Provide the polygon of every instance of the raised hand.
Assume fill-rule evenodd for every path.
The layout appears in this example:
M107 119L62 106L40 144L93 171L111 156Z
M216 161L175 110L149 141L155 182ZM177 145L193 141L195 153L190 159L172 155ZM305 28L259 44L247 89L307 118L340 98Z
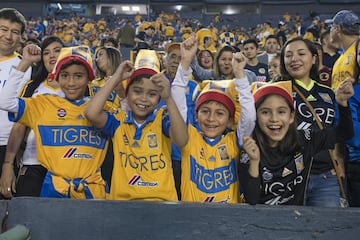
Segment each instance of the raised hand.
M123 61L118 67L112 77L115 80L112 80L117 82L117 84L121 84L122 81L129 78L133 72L134 71L134 67L132 62L127 60L125 61Z
M22 59L16 68L18 70L24 72L34 63L41 61L41 48L38 46L34 44L30 44L26 46L25 46L23 50L23 55Z
M180 46L181 56L181 63L182 67L186 70L188 69L192 60L196 54L196 53L198 49L198 40L195 35L196 34L192 34L189 38L182 42Z
M346 107L348 104L347 105L347 100L352 96L354 95L353 83L356 81L352 78L348 78L343 81L342 81L336 90L335 94L336 98L336 102L337 101L339 105Z
M30 44L26 46L25 46L23 50L23 54L22 59L26 60L32 63L36 63L41 61L41 48L38 46L34 44Z
M160 95L162 99L166 102L169 98L171 93L170 92L170 83L168 79L167 79L163 73L160 73L153 75L150 80L159 88Z
M247 154L249 155L250 161L259 162L260 160L260 152L258 146L253 138L249 136L244 136L243 139L243 147Z
M242 52L235 52L237 53L233 53L233 57L232 62L233 70L235 78L241 78L245 77L244 71L245 65L246 65L248 60Z

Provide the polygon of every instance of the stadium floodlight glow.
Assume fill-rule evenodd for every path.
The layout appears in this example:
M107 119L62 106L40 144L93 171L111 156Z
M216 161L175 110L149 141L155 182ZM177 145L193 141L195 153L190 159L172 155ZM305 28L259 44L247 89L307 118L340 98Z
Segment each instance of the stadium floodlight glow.
M177 11L181 11L182 7L182 5L176 5L175 8Z
M140 11L140 7L138 6L133 6L131 7L132 11L136 12Z
M125 11L130 11L130 7L128 6L122 6L122 10Z
M62 5L59 3L57 3L58 8L61 10L62 10Z

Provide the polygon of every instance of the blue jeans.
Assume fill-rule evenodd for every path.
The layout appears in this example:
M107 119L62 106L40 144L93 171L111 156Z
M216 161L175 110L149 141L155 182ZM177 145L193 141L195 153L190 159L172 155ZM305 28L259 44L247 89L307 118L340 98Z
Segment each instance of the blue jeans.
M309 178L308 186L306 194L305 205L308 206L332 207L340 207L340 190L337 178L337 176L332 174L330 171L325 173L319 174L311 174Z

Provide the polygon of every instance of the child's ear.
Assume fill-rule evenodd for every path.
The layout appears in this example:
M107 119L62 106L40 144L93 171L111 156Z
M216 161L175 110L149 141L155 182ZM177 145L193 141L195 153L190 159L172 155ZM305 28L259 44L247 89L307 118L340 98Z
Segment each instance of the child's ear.
M196 110L195 115L195 121L198 122L198 112Z
M228 122L227 127L231 129L233 128L234 120L234 118L229 116L229 118Z
M289 123L292 124L295 120L295 111L292 111L290 114L290 119Z

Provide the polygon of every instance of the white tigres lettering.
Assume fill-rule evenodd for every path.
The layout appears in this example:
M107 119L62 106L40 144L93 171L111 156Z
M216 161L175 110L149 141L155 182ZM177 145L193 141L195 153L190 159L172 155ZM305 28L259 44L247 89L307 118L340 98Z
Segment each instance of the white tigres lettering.
M315 111L318 116L319 116L320 120L327 124L332 124L334 119L335 113L334 109L330 108L324 108L320 107L322 108L314 108ZM299 104L297 107L297 111L302 117L306 118L310 118L312 119L311 121L315 120L314 119L311 112L308 108L305 103L299 103ZM304 129L306 128L302 128L300 129Z
M296 178L289 182L285 184L281 182L279 182L265 183L265 188L264 186L265 194L266 195L270 194L274 197L272 199L267 202L269 202L273 205L284 203L292 199L294 194L294 190L296 186L302 183L303 183L303 177L299 175Z

